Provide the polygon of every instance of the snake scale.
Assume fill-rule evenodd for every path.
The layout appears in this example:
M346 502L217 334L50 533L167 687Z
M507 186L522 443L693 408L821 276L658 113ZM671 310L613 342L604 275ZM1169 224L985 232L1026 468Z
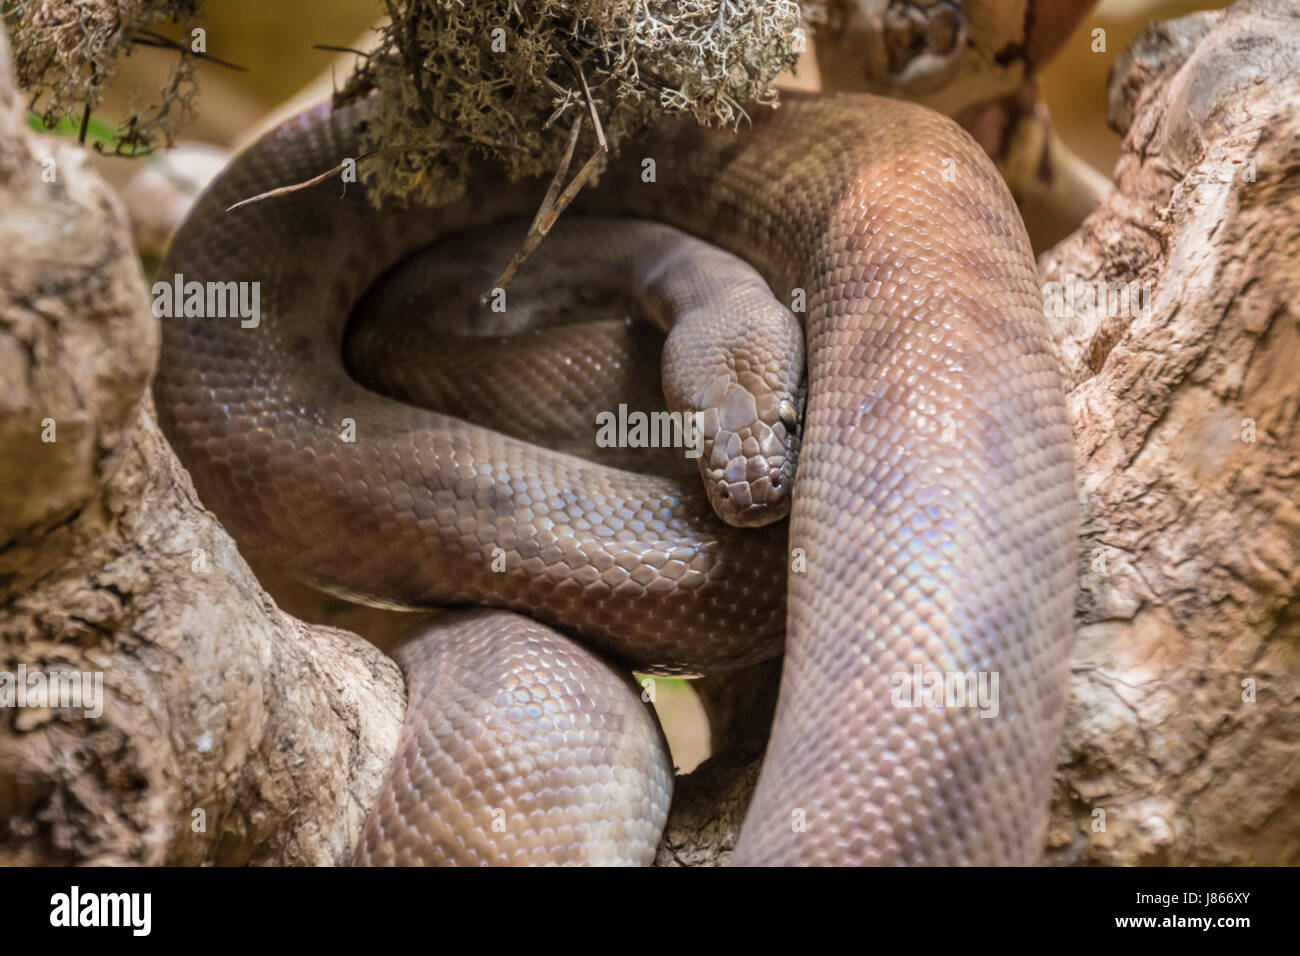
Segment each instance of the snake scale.
M199 317L166 319L156 396L161 423L203 498L240 542L329 589L392 605L480 605L508 610L454 611L438 639L408 642L398 653L411 687L402 747L357 851L362 862L647 862L672 785L662 757L626 756L658 733L634 692L595 675L596 655L573 649L552 627L625 665L667 673L727 671L786 652L779 704L762 772L732 859L740 864L1026 864L1039 856L1066 689L1078 522L1072 445L1061 380L1045 326L1032 255L1015 206L989 160L956 124L920 107L867 95L790 95L737 136L672 122L625 150L581 204L585 213L649 218L702 238L752 265L781 302L806 304L807 398L789 523L734 529L716 518L698 478L617 470L372 393L348 376L340 354L346 323L359 299L402 257L467 228L532 213L540 194L538 183L508 184L484 167L461 200L436 210L374 211L359 187L309 190L225 212L231 203L357 157L364 106L316 109L291 120L242 153L202 198L174 239L163 272L199 281L260 281L262 324ZM993 676L998 695L993 711L899 693L900 682L921 674ZM641 177L646 156L658 167L653 183Z

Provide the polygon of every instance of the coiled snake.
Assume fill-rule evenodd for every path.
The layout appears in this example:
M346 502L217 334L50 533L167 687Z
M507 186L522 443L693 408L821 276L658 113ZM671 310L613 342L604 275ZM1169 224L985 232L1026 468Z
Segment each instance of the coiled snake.
M587 212L650 218L694 234L750 263L782 304L806 302L807 395L790 522L735 529L716 519L698 476L619 471L367 391L347 374L340 353L349 314L381 275L406 255L465 228L531 213L539 196L537 183L506 184L484 169L462 200L437 210L374 211L359 187L309 190L224 212L234 201L312 176L358 153L359 107L303 113L244 152L202 198L174 240L162 273L192 281L260 281L262 323L197 316L167 320L156 394L161 422L204 499L241 543L333 590L400 605L474 604L523 612L459 611L444 620L442 635L402 647L412 700L403 744L357 854L368 862L644 862L652 856L672 782L652 724L636 695L540 621L641 670L718 672L786 653L777 715L759 783L733 858L738 863L1025 863L1038 857L1063 714L1074 589L1077 509L1063 387L1047 334L1026 233L1003 183L977 145L953 122L914 105L867 96L790 96L739 135L672 123L624 151L585 203ZM963 706L950 690L966 676L990 678L994 707ZM744 444L753 478L783 437ZM738 317L723 311L704 322L722 335ZM643 157L656 160L655 182L641 178ZM760 419L783 401L758 398Z

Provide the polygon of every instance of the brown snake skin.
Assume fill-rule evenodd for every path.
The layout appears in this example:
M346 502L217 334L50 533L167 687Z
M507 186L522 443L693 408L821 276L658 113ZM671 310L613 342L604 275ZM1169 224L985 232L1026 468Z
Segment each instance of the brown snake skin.
M518 609L639 667L670 671L722 671L771 657L780 646L787 579L786 658L774 731L733 863L1026 863L1038 858L1063 710L1074 588L1077 509L1063 389L1047 334L1025 230L998 174L968 136L948 120L913 105L866 96L785 96L781 109L759 115L739 137L673 124L611 166L587 207L665 221L737 254L757 268L783 303L807 297L808 400L787 543L785 524L733 530L715 519L697 482L609 470L373 395L345 375L339 349L351 305L400 256L464 226L532 212L537 185L505 186L485 174L467 200L435 212L375 213L355 186L342 199L318 189L224 213L225 206L271 187L306 179L359 152L352 129L359 110L313 111L289 122L244 153L200 202L174 241L163 271L193 280L261 280L263 325L243 330L236 319L167 319L157 396L161 422L206 502L240 541L325 586L398 604L477 603ZM916 707L896 686L915 670L997 677L996 716L968 706ZM374 839L400 841L405 828L380 805ZM656 159L656 182L642 181L642 157ZM494 547L507 559L503 573L491 570ZM355 441L342 440L345 417L355 422ZM409 805L441 798L418 792Z
M394 653L411 687L409 710L389 779L367 821L355 858L363 865L452 864L638 864L653 860L672 789L672 771L656 720L626 683L594 655L549 628L509 612L482 609L451 612L436 619L429 640L416 635Z
M597 413L623 402L633 409L664 408L698 417L700 433L697 463L714 512L735 527L764 525L788 515L798 441L781 419L782 404L792 423L797 418L804 367L803 333L798 319L774 297L763 278L739 258L680 231L648 220L574 215L559 222L513 280L499 312L479 302L479 291L492 288L528 225L521 219L457 235L408 257L375 283L355 309L343 350L350 372L365 386L399 400L463 417L498 431L553 448L560 447L602 464L646 471L647 450L595 447ZM642 388L648 369L628 368L618 377L606 365L629 359L624 341L629 331L577 320L584 316L637 315L667 334L640 363L658 369L662 352L662 387ZM481 382L466 374L460 362L483 361ZM513 347L486 349L475 344L499 335ZM576 354L593 364L562 369ZM683 461L688 448L661 457Z

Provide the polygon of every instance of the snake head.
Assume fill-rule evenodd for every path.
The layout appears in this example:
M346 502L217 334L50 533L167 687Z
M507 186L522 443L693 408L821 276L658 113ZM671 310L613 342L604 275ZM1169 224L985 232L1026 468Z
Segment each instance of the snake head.
M733 381L718 401L703 409L697 417L704 440L699 468L713 511L730 526L757 527L782 519L789 513L799 446L803 399L802 391L774 392L761 387L757 393Z

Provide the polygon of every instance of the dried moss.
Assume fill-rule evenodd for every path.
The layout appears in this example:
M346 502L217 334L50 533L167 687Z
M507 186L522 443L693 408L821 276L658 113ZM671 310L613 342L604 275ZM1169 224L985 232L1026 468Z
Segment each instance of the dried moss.
M379 193L430 203L446 201L462 192L467 170L476 153L493 156L515 177L548 173L558 165L572 123L588 111L584 79L611 148L650 120L665 114L686 113L703 124L737 127L747 119L747 107L775 105L774 77L795 62L802 38L798 0L478 0L388 0L391 23L383 29L379 47L363 61L340 95L344 101L376 91L382 99L366 139L367 148L380 151L367 162L366 175ZM589 154L597 146L589 122L580 149Z
M476 153L501 161L512 177L548 173L557 167L575 118L589 114L588 92L610 148L658 115L684 113L707 125L740 126L752 107L775 105L774 77L794 63L803 41L797 0L385 0L391 22L382 29L378 49L363 59L340 95L344 100L372 94L382 98L365 142L372 153L363 168L377 195L432 203L450 200L461 192ZM0 11L11 33L19 78L50 127L69 115L79 121L100 103L103 87L135 44L159 45L158 22L179 26L178 36L187 38L201 10L201 0L0 0ZM169 144L194 114L194 54L178 46L176 66L155 102L132 111L121 123L117 152L136 153ZM583 158L597 149L590 120L578 151Z
M10 34L19 84L32 95L33 108L39 112L46 126L52 128L69 116L81 123L101 102L103 88L116 72L118 61L138 44L156 46L168 42L151 29L160 22L181 26L180 36L188 36L202 0L10 0L0 4L0 11ZM177 63L154 101L131 109L121 123L113 150L126 155L137 155L174 142L175 136L195 116L194 99L197 92L191 52L177 45Z

